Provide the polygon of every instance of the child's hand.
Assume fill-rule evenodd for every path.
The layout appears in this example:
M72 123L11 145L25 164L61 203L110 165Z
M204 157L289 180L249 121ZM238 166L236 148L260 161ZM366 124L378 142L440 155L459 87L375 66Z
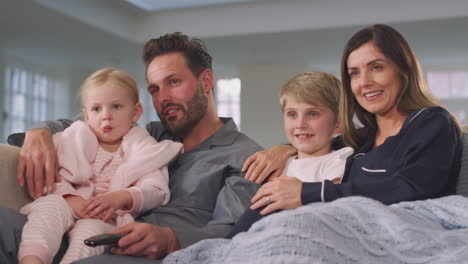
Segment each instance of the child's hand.
M126 190L122 190L109 193L90 199L83 205L81 209L84 214L88 215L93 218L98 218L105 222L106 222L113 218L114 215L117 210L125 208L131 208L133 200L130 193Z
M76 216L80 219L91 218L91 217L83 213L81 209L83 205L87 202L87 200L79 196L71 195L67 195L69 196L65 196L64 198L72 209Z

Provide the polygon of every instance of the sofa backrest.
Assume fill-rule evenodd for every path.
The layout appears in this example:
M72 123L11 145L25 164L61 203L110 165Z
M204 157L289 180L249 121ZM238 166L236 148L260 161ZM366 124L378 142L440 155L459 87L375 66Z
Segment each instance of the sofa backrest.
M468 134L467 127L464 128L463 141L463 150L461 164L460 172L457 184L456 193L464 196L468 197Z

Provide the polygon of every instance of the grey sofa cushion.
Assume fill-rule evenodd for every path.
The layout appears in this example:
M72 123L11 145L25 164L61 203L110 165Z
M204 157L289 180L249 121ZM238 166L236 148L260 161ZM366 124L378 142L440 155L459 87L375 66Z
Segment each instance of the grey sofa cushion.
M460 172L457 185L456 192L458 194L468 197L468 134L466 131L463 136L463 150L461 164Z

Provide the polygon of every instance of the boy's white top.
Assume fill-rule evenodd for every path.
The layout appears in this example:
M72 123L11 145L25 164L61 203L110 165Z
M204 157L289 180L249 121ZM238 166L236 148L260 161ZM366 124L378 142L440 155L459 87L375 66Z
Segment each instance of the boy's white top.
M297 159L297 155L288 159L286 167L283 171L282 175L284 176L295 177L303 182L321 182L324 180L332 180L336 178L342 178L344 171L347 157L354 152L352 148L348 147L344 147L336 151L333 151L325 155L314 157L310 157L301 159Z

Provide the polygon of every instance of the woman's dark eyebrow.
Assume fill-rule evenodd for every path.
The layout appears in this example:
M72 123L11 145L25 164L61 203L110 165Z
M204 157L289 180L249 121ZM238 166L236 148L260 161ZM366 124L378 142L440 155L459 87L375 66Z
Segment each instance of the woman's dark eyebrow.
M385 60L381 58L377 58L377 59L371 61L366 64L369 65L370 65L376 62L382 61L380 62L385 62Z
M376 62L385 62L385 60L381 58L376 58L378 59L375 59L367 63L366 62L366 66L368 66ZM355 69L359 68L357 67L348 67L348 70Z

